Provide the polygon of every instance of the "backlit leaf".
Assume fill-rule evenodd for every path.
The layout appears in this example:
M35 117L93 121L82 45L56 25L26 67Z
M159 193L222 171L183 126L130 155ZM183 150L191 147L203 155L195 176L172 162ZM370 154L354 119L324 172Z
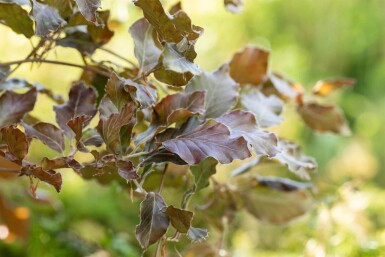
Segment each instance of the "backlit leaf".
M199 163L208 157L213 157L221 163L229 163L236 159L244 159L251 156L247 146L247 142L242 137L238 138L231 138L230 132L226 126L222 124L213 121L209 121L203 125L189 132L183 134L175 138L162 143L165 148L170 151L177 154L185 161L189 164L195 164Z
M98 25L98 26L94 24L90 25L88 25L88 32L91 36L92 40L96 45L101 46L109 42L112 37L113 37L114 33L114 32L109 29L108 22L110 15L110 11L106 10L108 11L104 11L98 12L99 19L102 24Z
M42 169L46 171L58 169L67 168L71 168L75 170L76 171L78 171L83 168L83 165L71 157L60 157L53 159L49 159L46 157L44 157L41 163Z
M158 64L158 60L160 55L162 51L157 46L154 40L154 36L155 36L153 27L150 25L146 19L142 18L134 23L130 28L129 31L134 41L135 45L134 50L135 56L139 63L140 73L148 71L152 69Z
M97 21L97 15L96 13L97 9L101 7L101 0L75 0L78 6L80 11L83 15L88 21L96 23Z
M196 76L190 81L186 87L186 92L206 91L205 102L205 107L206 111L204 116L207 118L215 118L225 113L231 109L236 103L238 95L239 85L229 76L227 67L223 66L218 70L212 73L203 72L199 75Z
M257 121L258 127L265 128L280 124L284 120L280 115L282 111L283 107L283 103L280 99L273 95L269 96L266 96L258 90L253 89L246 93L241 96L241 102L244 108L250 111L254 114Z
M62 131L60 129L53 125L49 123L40 122L32 126L30 126L23 122L23 126L25 130L28 137L32 138L36 138L49 147L54 150L60 153L62 153L65 149L64 135Z
M259 178L247 178L239 186L238 184L239 191L244 201L245 207L247 211L261 221L273 224L285 224L301 216L311 209L313 202L313 198L307 190L306 188L310 186L308 183L303 183L292 181L288 179Z
M74 118L67 122L67 126L74 132L76 141L78 144L80 140L81 140L83 132L83 130L87 123L89 123L91 116L85 115L81 115Z
M31 111L34 107L36 100L37 96L37 92L35 88L33 88L25 94L18 94L11 91L8 91L1 95L0 100L0 128L6 126L17 123L22 119L25 114Z
M241 84L249 84L258 85L265 79L267 72L268 68L268 64L269 52L263 49L256 47L249 46L243 49L242 51L235 54L229 64L230 68L230 74L233 79L237 82ZM230 0L230 2L239 2L239 0Z
M276 73L270 73L268 76L268 80L263 84L263 88L261 90L262 93L266 95L275 95L279 97L284 100L289 98L290 99L294 99L299 95L303 94L304 90L300 84L296 83L285 77Z
M258 128L257 123L255 117L252 113L240 110L236 110L229 113L221 116L216 119L216 121L221 123L228 127L230 131L232 137L238 137L242 136L252 147L252 148L256 154L261 154L266 155L271 157L276 155L277 151L277 136L273 133L267 132L262 130Z
M67 124L70 120L82 115L87 115L93 117L96 113L96 109L95 105L97 96L94 88L87 86L80 82L73 85L69 93L69 100L65 104L59 105L54 106L54 110L56 114L56 120L58 124L64 131L66 136L72 138L75 136L72 130ZM89 121L84 124L88 125Z
M208 237L208 233L207 229L198 228L190 227L188 231L188 238L193 242L199 242L207 238Z
M278 142L278 153L274 158L280 162L288 167L290 171L291 171L300 177L304 179L310 179L309 173L315 172L317 167L316 161L311 157L304 155L301 151L300 147L297 145L288 141L280 139Z
M20 130L14 126L8 126L10 127L5 127L1 128L0 133L1 131L1 137L7 146L10 153L18 159L18 163L20 164L23 159L24 159L28 152L29 144L26 135Z
M140 209L140 224L136 226L136 237L143 249L147 249L151 245L158 241L166 232L168 228L170 221L164 210L167 207L161 195L156 193L150 192L145 196L147 197L141 202Z
M309 103L305 103L297 107L298 112L306 124L311 128L316 131L321 132L330 132L343 135L350 135L351 133L344 115L342 111L336 106L332 105L323 105L316 103L313 102Z
M57 31L58 29L66 24L66 22L59 14L57 9L52 7L33 0L33 4L32 15L34 17L36 24L36 30L35 34L43 37L47 36L52 32Z
M11 28L14 32L18 34L22 34L28 38L32 37L34 35L33 22L27 11L22 8L18 3L12 2L0 2L0 19L3 24ZM1 75L0 78L1 80Z
M197 192L206 187L209 186L209 181L210 177L216 173L216 167L218 163L217 159L211 158L206 158L206 159L197 165L190 166L191 173L193 174L194 178L195 187L195 191Z
M165 211L165 212L170 220L172 225L178 232L183 233L187 233L189 229L191 226L191 221L193 217L193 212L192 212L173 207L175 206L169 205Z
M328 95L335 90L340 88L347 87L351 87L356 83L356 79L346 78L336 78L338 79L322 80L317 82L312 91L313 94L321 96L326 96Z
M238 13L242 12L243 8L243 0L224 0L224 3L227 10L232 13Z

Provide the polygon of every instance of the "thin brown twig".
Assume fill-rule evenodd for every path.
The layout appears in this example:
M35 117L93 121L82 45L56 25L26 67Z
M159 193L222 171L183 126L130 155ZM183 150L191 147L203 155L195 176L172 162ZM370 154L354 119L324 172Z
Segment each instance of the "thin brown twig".
M73 67L80 68L84 70L88 70L99 74L106 77L110 77L110 73L98 69L90 66L87 66L70 63L59 61L49 60L31 59L28 59L24 60L20 60L2 63L0 63L0 67L4 66L8 66L21 64L26 63L35 63L33 62L40 63L47 63L51 64L68 66Z
M113 52L112 50L101 47L99 49L108 53L120 59L125 61L135 67L137 66L134 62L122 56L117 53Z

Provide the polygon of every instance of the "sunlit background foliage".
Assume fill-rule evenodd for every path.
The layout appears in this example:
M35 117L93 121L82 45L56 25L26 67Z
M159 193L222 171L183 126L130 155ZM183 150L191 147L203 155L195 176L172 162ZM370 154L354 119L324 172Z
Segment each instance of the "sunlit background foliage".
M198 54L196 64L207 70L213 70L226 61L246 44L256 44L272 51L270 68L286 75L309 89L320 79L343 76L355 78L357 82L354 88L334 93L331 100L338 103L345 112L353 133L349 138L327 134L316 134L302 124L294 111L286 108L285 121L278 129L281 136L300 142L306 153L316 158L319 164L319 172L314 175L317 203L309 214L285 226L266 225L257 221L248 214L240 212L235 221L239 229L226 228L222 241L229 253L236 257L267 256L385 256L385 219L383 213L385 209L385 114L385 0L324 0L320 1L304 0L246 0L243 12L235 15L225 11L222 0L183 0L182 4L194 23L205 28L205 32L195 47ZM84 181L74 172L62 172L65 182L61 193L57 194L53 189L40 185L41 200L37 201L27 196L28 181L0 179L0 193L10 199L18 207L15 211L20 230L24 231L23 220L30 220L25 243L8 234L5 226L0 224L0 257L23 256L140 256L140 248L131 232L138 221L138 201L131 202L129 193L121 190L118 185L102 186L94 182ZM103 7L111 10L112 20L110 26L116 34L106 47L133 60L133 43L127 31L130 25L141 16L141 12L128 0L101 1ZM34 64L22 66L14 75L41 83L63 95L67 94L70 84L80 76L81 71L66 67ZM27 55L31 49L30 42L4 26L0 26L0 61L9 61L19 59ZM33 114L47 121L54 121L53 102L47 98L39 100ZM55 59L81 63L80 55L72 49L59 47L48 56ZM36 160L54 155L46 146L35 142L32 146ZM96 52L95 59L110 58L117 62L121 61L102 52ZM208 240L214 244L221 240L213 231ZM226 177L231 167L220 170L218 178ZM168 7L175 1L163 1Z

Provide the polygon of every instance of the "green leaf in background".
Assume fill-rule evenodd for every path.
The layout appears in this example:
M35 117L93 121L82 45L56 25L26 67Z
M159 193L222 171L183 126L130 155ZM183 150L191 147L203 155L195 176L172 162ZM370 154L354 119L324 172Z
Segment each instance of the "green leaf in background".
M195 192L197 192L206 187L209 186L209 181L210 177L216 173L216 164L217 166L218 162L216 159L209 157L197 165L190 166L191 173L193 174L194 178L195 188Z
M3 24L11 28L14 32L18 34L22 34L28 38L32 37L34 34L33 21L26 10L22 8L22 4L30 5L29 1L24 1L20 2L18 1L14 1L8 2L0 1L0 20L3 21ZM1 80L1 75L0 78Z
M141 202L140 209L140 224L136 228L136 237L143 249L147 249L151 245L158 241L166 232L169 226L170 222L168 217L164 211L166 209L166 205L161 195L156 193L150 192L146 196L146 198Z

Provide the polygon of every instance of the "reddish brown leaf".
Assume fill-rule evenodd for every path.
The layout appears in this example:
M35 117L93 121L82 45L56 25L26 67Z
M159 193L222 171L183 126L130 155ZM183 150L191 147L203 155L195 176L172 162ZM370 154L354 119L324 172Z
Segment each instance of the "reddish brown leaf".
M258 47L252 47L250 46L243 49L242 51L235 54L230 62L230 74L233 79L237 82L241 84L248 84L259 85L266 77L267 72L268 68L268 64L269 52L265 50Z
M268 80L263 84L263 88L260 90L266 95L275 95L279 97L284 100L288 98L293 99L294 99L299 95L303 94L304 90L300 84L296 83L285 77L276 73L272 73L268 75Z
M34 107L36 101L37 95L37 89L33 88L25 94L17 94L11 91L5 92L0 98L0 128L13 124L18 123L26 113L30 112Z
M49 147L54 150L60 153L62 153L65 149L64 135L62 131L55 126L49 123L40 122L32 126L30 126L23 122L23 126L25 130L28 137L31 138L36 138Z
M132 126L136 123L136 108L134 103L131 102L124 106L120 113L115 113L111 115L107 118L101 118L97 128L98 131L101 136L106 144L107 150L110 152L118 154L122 153L122 149L120 133L122 127L129 124Z
M125 80L120 78L117 74L113 72L111 75L110 79L109 79L105 89L106 93L111 101L116 107L117 108L116 112L120 112L123 107L129 102L131 102L130 94L124 89L125 81Z
M255 153L265 155L272 157L276 155L277 151L277 136L273 133L267 132L262 130L258 128L257 123L255 117L252 113L240 110L236 110L229 113L221 116L216 119L216 121L221 123L228 127L230 131L232 137L236 138L242 136L252 147Z
M56 173L56 172L52 170L46 171L43 170L42 167L37 167L33 165L34 166L27 166L22 168L22 170L21 175L32 176L38 178L38 179L51 185L55 188L57 192L61 192L62 181L62 177L60 173Z
M82 115L87 115L91 117L95 116L96 110L95 106L97 95L95 89L87 86L80 82L73 85L70 91L69 96L69 100L65 104L53 106L56 113L56 120L58 124L64 131L67 137L73 138L74 134L71 128L68 127L67 123L72 119ZM84 124L88 125L89 121Z
M92 40L96 45L101 46L109 42L112 37L113 37L114 33L114 32L109 29L108 22L110 15L110 11L109 10L105 11L98 12L99 21L103 24L98 25L98 26L94 24L90 25L87 26L89 35L90 35Z
M344 115L342 111L336 106L332 105L322 105L317 103L311 102L313 103L306 103L297 107L298 112L306 124L311 128L316 131L321 132L332 132L337 134L346 135L350 135L351 133Z
M356 83L356 79L346 78L336 78L338 79L322 80L317 82L312 91L313 94L321 96L326 96L328 95L335 90L340 88L347 87L352 87Z
M75 133L75 138L78 144L80 140L81 140L83 132L83 130L87 123L89 123L91 116L87 115L81 115L74 118L67 122L67 126Z
M208 157L213 157L221 163L229 163L236 159L244 159L251 156L247 146L247 142L242 137L236 138L231 138L230 132L226 126L222 124L213 121L209 121L203 125L191 131L181 135L175 138L162 143L165 148L170 151L177 154L185 161L189 164L195 164L199 163Z
M9 153L10 153L18 159L18 163L20 164L23 159L24 159L28 152L29 144L26 135L20 130L14 126L8 126L10 127L5 127L1 129L1 133L2 139L6 144L8 147Z
M44 157L41 163L42 169L46 171L64 168L71 168L75 170L75 171L79 171L82 167L83 169L83 165L78 162L74 159L70 157L61 157L53 159L49 159L46 157Z

